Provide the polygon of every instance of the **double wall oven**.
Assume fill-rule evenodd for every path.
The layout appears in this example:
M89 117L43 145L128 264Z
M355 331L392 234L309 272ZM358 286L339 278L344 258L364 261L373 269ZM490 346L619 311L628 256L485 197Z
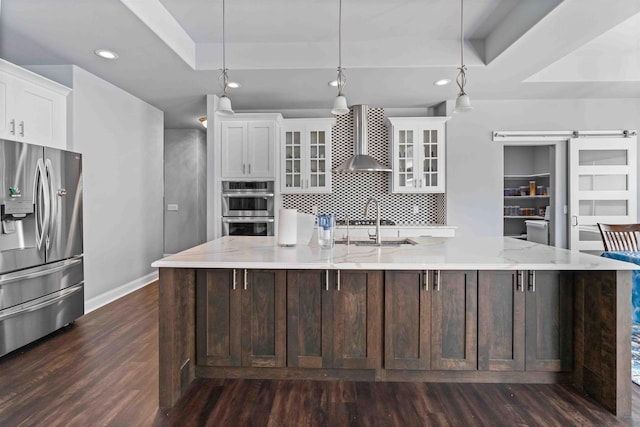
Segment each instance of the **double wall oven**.
M274 236L274 181L222 181L222 236Z

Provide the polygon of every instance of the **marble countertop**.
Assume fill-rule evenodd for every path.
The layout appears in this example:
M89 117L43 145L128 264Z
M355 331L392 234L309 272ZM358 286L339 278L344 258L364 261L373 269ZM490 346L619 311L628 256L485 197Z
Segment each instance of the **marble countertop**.
M639 267L633 264L515 239L500 237L468 238L461 237L449 238L425 237L411 238L419 244L396 247L373 247L336 244L333 249L322 249L315 244L290 247L277 246L275 237L223 237L153 262L152 267L187 268L313 269L421 270L425 269L460 270L470 269L479 270L633 270Z
M410 228L433 229L457 229L457 226L437 224L406 224L384 225L380 225L381 228L393 228L391 229L400 228ZM349 228L375 228L375 224L371 225L350 225ZM335 227L347 229L347 225L340 224Z

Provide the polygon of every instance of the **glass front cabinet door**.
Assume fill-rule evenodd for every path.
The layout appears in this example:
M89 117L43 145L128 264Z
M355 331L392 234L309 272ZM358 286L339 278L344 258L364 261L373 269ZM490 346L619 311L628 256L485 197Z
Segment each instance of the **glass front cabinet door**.
M426 117L424 118L387 118L387 125L389 130L392 164L392 193L445 193L445 124L449 117Z
M331 192L331 127L336 119L285 119L282 127L281 168L281 193L286 194L314 194Z

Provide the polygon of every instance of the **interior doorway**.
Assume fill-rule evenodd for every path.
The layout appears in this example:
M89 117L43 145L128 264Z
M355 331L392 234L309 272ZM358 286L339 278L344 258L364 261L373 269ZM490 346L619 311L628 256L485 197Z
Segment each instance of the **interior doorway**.
M566 153L559 152L556 143L527 141L527 143L505 143L503 150L503 197L504 202L503 213L503 235L509 237L560 247L566 247L566 162Z

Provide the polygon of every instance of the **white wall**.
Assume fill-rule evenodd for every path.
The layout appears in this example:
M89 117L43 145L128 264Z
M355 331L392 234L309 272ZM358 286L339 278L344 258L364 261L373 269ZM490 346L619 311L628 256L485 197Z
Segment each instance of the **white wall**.
M447 123L447 224L459 226L455 235L466 236L470 235L495 236L501 235L503 200L503 164L502 143L492 141L492 131L522 130L527 131L608 130L640 129L640 99L584 99L580 100L529 100L473 101L474 110L468 113L456 114ZM446 111L451 114L454 102L448 101Z
M206 137L203 131L196 129L166 129L164 135L164 195L165 199L164 214L164 253L169 254L178 252L202 243L206 241ZM168 211L168 204L178 204L178 211Z
M68 132L73 135L68 149L83 153L85 288L86 307L88 311L119 297L152 280L157 273L149 264L162 257L163 239L163 112L79 67L72 66L72 128Z

